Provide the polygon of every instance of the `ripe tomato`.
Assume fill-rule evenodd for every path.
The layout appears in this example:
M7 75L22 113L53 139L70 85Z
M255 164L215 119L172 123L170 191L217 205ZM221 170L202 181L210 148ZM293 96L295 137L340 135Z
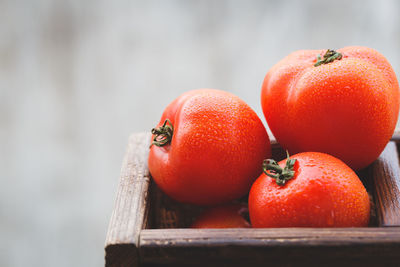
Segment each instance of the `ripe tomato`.
M153 136L153 144L150 149L148 164L151 175L159 187L169 196L181 202L202 205L210 205L229 201L241 197L247 193L252 183L262 171L260 167L266 155L270 155L271 150L269 138L265 128L256 113L243 101L233 94L219 90L207 89L201 89L185 93L172 102L165 110L157 127L152 130Z
M246 213L248 213L248 209L245 205L237 204L229 204L227 205L219 206L208 209L201 214L194 222L190 228L249 228L250 226L249 222L244 218Z
M263 83L261 96L262 108L268 124L277 141L292 154L307 151L316 151L323 152L336 156L354 169L361 169L375 160L381 153L393 134L398 117L400 100L399 85L394 72L388 61L379 53L372 49L364 47L347 47L336 51L307 50L294 52L272 67L266 75ZM319 55L325 55L318 59Z
M280 161L279 165L274 161L267 159L264 163L265 172L254 182L249 195L249 215L253 227L359 227L368 225L370 214L370 203L368 194L362 183L352 169L338 159L325 153L313 152L305 152L293 156L287 160Z

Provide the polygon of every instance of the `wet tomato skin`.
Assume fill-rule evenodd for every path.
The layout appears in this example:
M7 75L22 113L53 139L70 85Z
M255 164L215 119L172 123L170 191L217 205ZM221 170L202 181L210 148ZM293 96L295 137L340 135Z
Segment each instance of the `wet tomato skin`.
M155 145L151 145L148 161L148 166L152 177L158 186L168 195L174 199L182 202L200 205L212 205L227 202L247 194L252 183L260 174L263 159L271 155L270 141L265 128L257 115L246 103L236 96L230 93L213 89L200 89L186 92L169 104L165 110L157 127L162 126L168 118L173 128L173 134L170 143L160 147Z
M356 170L364 168L375 160L381 153L393 134L398 118L400 98L399 86L395 73L387 59L377 51L370 48L358 46L353 46L336 50L342 57L329 62L315 66L318 55L328 54L326 50L303 50L292 53L279 62L269 70L265 77L262 88L261 97L262 108L269 127L279 143L292 154L310 151L317 151L327 153L339 158L352 168Z
M206 209L203 213L198 216L191 226L191 228L247 228L251 227L249 223L245 218L245 214L248 213L247 205L237 204L228 204L226 205L222 205Z
M354 171L340 160L328 154L316 152L305 152L291 156L290 159L296 159L294 166L294 176L282 186L278 185L275 180L264 173L254 182L249 195L249 213L252 226L257 228L272 227L363 227L368 225L370 216L370 201L367 191ZM287 160L282 160L278 163L283 169Z

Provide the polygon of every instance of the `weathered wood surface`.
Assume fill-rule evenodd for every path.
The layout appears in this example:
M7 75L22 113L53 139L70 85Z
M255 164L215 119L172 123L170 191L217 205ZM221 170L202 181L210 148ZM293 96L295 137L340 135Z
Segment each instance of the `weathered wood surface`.
M140 255L142 263L153 264L178 264L177 266L187 266L201 264L208 266L214 264L221 266L239 266L244 263L250 266L283 266L296 263L296 266L300 266L318 263L331 266L340 263L358 266L362 264L368 266L375 265L400 263L400 233L399 228L290 228L268 229L153 229L142 230L140 237Z
M372 174L374 185L375 203L377 212L378 222L380 226L400 226L400 170L398 153L396 143L394 142L389 142L389 143L376 161L372 164Z
M115 206L111 217L106 240L106 254L105 258L106 262L106 266L137 266L138 262L138 256L139 236L141 229L145 226L147 218L146 214L150 180L147 164L147 159L150 137L149 133L141 133L131 135L121 171L120 183L118 188Z
M383 262L388 266L396 266L400 260L400 229L398 225L399 207L399 161L395 142L390 143L380 157L367 172L373 175L374 196L380 225L387 227L320 229L312 228L258 229L145 229L149 220L149 228L159 228L160 221L158 209L161 205L170 203L156 189L151 193L150 176L147 167L147 156L150 138L149 132L131 135L121 174L121 179L117 194L115 206L110 223L106 243L106 266L113 266L179 266L194 266L207 264L207 266L239 266L244 263L254 266L288 266L294 263L299 266L313 264L321 264L328 266L343 264L351 266L378 266ZM285 156L277 143L273 142L273 154L279 159ZM173 223L162 227L184 227L185 224ZM173 216L168 215L167 219L175 220L175 210L171 209ZM396 133L393 137L393 141L400 142L400 136ZM178 216L187 216L185 212L178 212Z

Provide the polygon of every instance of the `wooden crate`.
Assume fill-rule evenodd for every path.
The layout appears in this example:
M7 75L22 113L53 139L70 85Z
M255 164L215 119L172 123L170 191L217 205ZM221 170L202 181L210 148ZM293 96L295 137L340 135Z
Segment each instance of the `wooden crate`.
M162 193L152 181L147 166L147 159L150 137L150 133L137 133L130 137L127 151L123 163L115 205L111 218L105 245L105 256L106 266L277 266L302 266L311 265L334 266L340 265L349 266L400 266L400 173L398 151L400 135L396 133L379 158L367 168L358 173L371 197L372 205L372 219L369 227L361 228L294 228L244 229L187 229L191 222L202 209L199 207L177 203ZM275 141L272 146L274 159L284 159L285 153Z

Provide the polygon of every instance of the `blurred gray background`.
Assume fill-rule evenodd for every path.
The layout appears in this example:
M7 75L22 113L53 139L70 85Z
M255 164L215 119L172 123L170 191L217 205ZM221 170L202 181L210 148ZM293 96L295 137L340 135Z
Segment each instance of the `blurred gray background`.
M379 1L322 1L318 0L300 1L101 1L0 0L0 266L102 266L104 262L103 246L115 196L121 164L129 134L133 132L148 131L157 123L165 106L183 92L201 87L216 88L232 92L242 98L262 117L259 99L260 89L264 76L270 67L290 52L300 49L338 48L350 45L363 45L377 49L389 59L398 75L400 71L400 1L391 0Z

